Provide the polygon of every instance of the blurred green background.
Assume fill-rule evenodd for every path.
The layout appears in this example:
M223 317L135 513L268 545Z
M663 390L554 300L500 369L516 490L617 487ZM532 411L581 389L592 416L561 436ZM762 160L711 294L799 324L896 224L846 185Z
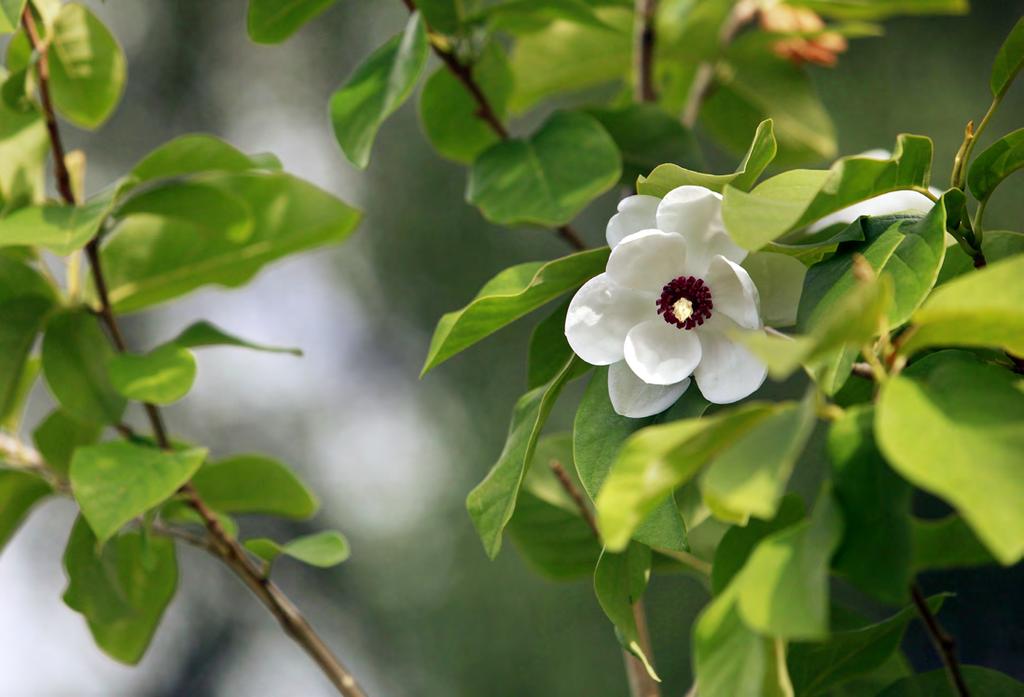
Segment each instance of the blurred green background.
M153 345L200 316L254 340L302 346L305 359L215 350L201 356L198 389L168 412L176 433L211 447L215 455L264 450L293 464L321 495L323 506L314 527L336 526L350 535L353 559L327 573L281 563L280 581L376 697L407 695L553 695L622 696L626 690L619 649L586 581L562 586L537 577L508 543L496 563L487 561L463 508L464 496L498 456L514 400L525 388L524 347L536 316L502 332L419 381L417 377L433 326L441 313L464 304L491 275L512 263L561 255L565 250L552 234L534 229L508 230L490 226L463 199L465 170L436 156L420 133L413 99L381 130L368 171L351 169L338 151L325 116L328 96L366 54L402 27L406 12L397 0L340 2L282 46L255 46L247 40L242 0L109 1L89 3L123 42L129 59L128 89L116 116L96 134L65 128L68 143L87 152L91 192L112 180L150 149L183 132L211 132L249 151L273 151L292 170L365 210L365 221L349 244L279 263L243 291L203 291L176 305L126 320L134 347ZM62 605L60 555L73 511L58 501L40 509L0 560L0 695L113 695L146 697L332 694L328 685L227 571L197 551L182 553L181 590L146 658L137 670L117 666L94 649L82 619ZM887 23L885 37L854 41L835 69L814 69L814 79L835 120L842 154L891 145L900 131L930 135L936 143L936 183L943 184L967 119L980 117L988 104L987 70L1000 42L1024 9L1022 2L976 0L969 17L903 19ZM1024 572L1019 568L938 574L924 578L925 590L956 589L943 614L966 662L990 665L1024 679ZM697 581L677 576L655 579L647 602L664 695L683 695L690 683L688 627L708 596ZM1024 229L1024 197L1017 186L1001 190L988 210L989 227ZM984 141L1023 125L1024 85L1014 86ZM614 208L614 194L592 205L576 224L591 244L603 243L603 225ZM905 644L912 663L921 669L939 666L923 636L914 629ZM578 391L565 394L553 425L567 427ZM735 163L709 148L710 166L723 171ZM276 532L257 520L245 520L245 532ZM42 414L46 399L38 394L33 407Z

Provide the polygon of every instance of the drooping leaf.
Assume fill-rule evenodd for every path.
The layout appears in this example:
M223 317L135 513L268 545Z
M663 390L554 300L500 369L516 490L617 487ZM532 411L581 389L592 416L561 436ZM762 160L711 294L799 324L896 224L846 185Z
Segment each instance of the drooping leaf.
M114 353L96 318L84 310L67 310L52 316L47 325L42 346L42 364L44 376L51 392L65 411L75 419L89 423L118 423L125 408L125 400L111 384L107 367Z
M135 664L142 658L177 587L178 573L174 542L168 538L144 535L140 532L134 531L118 536L100 550L97 539L83 518L79 517L74 526L64 554L64 566L70 580L63 597L65 604L83 615L98 646L112 658L126 664Z
M952 503L990 551L1004 566L1016 563L1024 554L1024 507L1019 505L1024 495L1024 411L1024 393L1014 384L1013 373L983 362L971 354L959 351L940 351L918 361L883 386L876 411L875 431L880 449L895 470L913 484Z
M621 184L632 187L645 174L664 167L682 169L681 165L699 168L703 159L693 134L681 124L678 118L655 104L639 103L616 108L600 107L591 108L586 111L598 120L615 142L620 152L622 160Z
M216 346L228 346L273 353L285 353L297 356L303 355L301 349L288 347L281 347L252 342L228 333L219 327L207 321L199 321L189 326L170 342L180 347L187 348L196 348Z
M930 570L960 568L987 565L997 563L992 555L978 539L961 517L954 514L938 520L913 519L911 527L912 543L912 567L915 573Z
M207 450L200 448L169 452L121 441L114 441L78 448L73 455L70 467L71 488L84 516L101 544L110 539L123 525L169 498L192 477L204 461Z
M608 258L609 249L602 248L582 252L548 262L529 262L511 267L503 271L486 283L473 300L464 308L448 313L441 318L435 330L421 375L506 325L579 285L602 271Z
M295 519L304 519L313 515L319 506L316 496L286 465L272 458L260 455L248 454L233 456L204 465L192 478L192 483L207 504L215 510L227 513L259 513Z
M246 548L267 562L272 564L279 555L289 556L308 565L323 568L335 566L345 561L351 555L348 540L338 531L323 531L292 539L288 543L280 544L268 538L256 538L245 541Z
M63 410L58 408L51 412L33 432L33 442L49 468L62 475L67 476L73 454L77 448L95 443L102 433L103 427L99 424L80 421L73 418Z
M39 245L59 255L66 255L85 246L99 231L102 224L112 209L114 189L110 189L80 206L72 206L49 203L21 208L5 218L0 218L0 247L19 245Z
M395 36L369 56L331 97L329 111L335 135L342 150L351 163L360 168L367 167L374 139L380 126L410 95L429 55L429 46L425 28L420 13L412 14L403 32Z
M973 194L979 200L986 200L1001 182L1007 177L1024 166L1024 129L1019 129L998 140L975 157L968 170L968 183Z
M728 185L745 191L749 189L760 176L775 157L777 149L772 120L768 119L759 124L747 151L734 173L718 175L707 174L690 170L671 163L659 165L652 170L648 176L640 176L636 182L637 193L662 197L675 188L685 185L698 185L720 192Z
M0 550L1 552L33 507L41 500L53 492L51 487L45 480L28 472L9 469L0 469Z
M642 650L634 609L635 604L640 601L646 588L651 569L651 549L634 541L625 551L618 553L603 551L594 572L594 590L602 609L613 624L618 638L623 647L642 662L651 678L660 682L649 657Z
M205 134L190 134L175 138L153 150L137 163L131 172L132 179L140 183L158 179L173 178L210 171L242 172L253 168L257 164L243 153L221 139Z
M1024 18L1020 18L1016 23L1001 47L993 63L990 85L993 95L998 97L1004 94L1024 64Z
M84 4L70 3L62 7L52 26L52 34L47 52L49 60L51 93L56 109L70 121L83 128L95 129L105 122L117 105L123 91L126 71L124 54L116 39L99 19Z
M270 44L279 43L287 39L306 23L320 14L333 4L336 0L249 0L247 19L247 28L250 39L258 43Z
M960 667L967 686L971 693L988 697L1024 697L1024 684L1000 672L979 666L964 665ZM931 672L904 678L885 689L876 697L955 697L956 693L950 684L947 673L943 668Z
M753 551L765 537L794 525L804 517L804 507L801 499L794 494L789 494L782 499L775 517L769 521L752 519L744 526L731 526L716 547L712 568L711 583L713 594L718 595L723 593L737 573L743 568Z
M581 112L560 111L553 114L529 139L509 139L498 143L481 153L471 168L466 196L467 200L478 207L487 220L503 225L534 224L553 227L567 223L595 198L619 181L622 166L619 151L611 137L594 117Z
M174 344L165 344L146 354L121 353L112 357L109 364L110 382L120 394L131 400L163 405L172 403L184 397L191 388L196 376L196 360L190 351Z

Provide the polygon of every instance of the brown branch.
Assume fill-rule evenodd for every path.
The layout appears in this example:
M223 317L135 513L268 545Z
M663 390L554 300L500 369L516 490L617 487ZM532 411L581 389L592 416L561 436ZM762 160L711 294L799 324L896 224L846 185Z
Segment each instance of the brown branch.
M917 583L912 583L911 588L911 593L914 604L922 620L936 650L943 662L950 682L959 697L970 697L968 689L957 658L955 640L944 629L933 614L920 588Z
M656 38L654 22L657 9L657 0L635 0L633 48L634 72L634 98L636 102L653 102L656 98L654 74L654 53Z
M472 66L464 64L452 50L442 45L431 37L430 44L433 51L457 80L465 87L477 104L476 116L485 122L502 141L510 138L510 133L472 73ZM569 225L555 227L556 234L575 250L582 251L588 248L577 231ZM409 12L413 13L418 10L414 0L401 0ZM433 30L424 21L428 34L433 34Z
M209 509L191 484L187 484L180 489L189 504L202 518L209 536L210 548L250 589L278 621L284 631L310 655L343 697L367 697L354 677L335 656L286 595L267 579L236 539L225 531L215 514ZM64 150L49 90L49 68L46 48L41 42L30 7L26 6L22 19L28 37L34 51L38 53L38 90L49 135L58 190L66 205L76 204L64 156ZM100 305L99 313L118 352L125 352L127 347L109 299L98 248L98 237L87 243L86 249ZM172 446L159 408L147 402L144 406L156 441L161 449L170 450ZM134 435L129 427L118 427L125 438Z
M583 495L571 480L568 474L561 463L557 460L552 459L549 464L552 471L565 492L569 495L584 520L592 532L596 540L600 543L601 539L600 532L593 514Z

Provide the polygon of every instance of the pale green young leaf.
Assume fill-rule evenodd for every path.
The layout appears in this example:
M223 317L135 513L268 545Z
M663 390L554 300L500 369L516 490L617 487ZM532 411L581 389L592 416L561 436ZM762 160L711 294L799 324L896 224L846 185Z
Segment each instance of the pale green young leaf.
M642 599L651 571L651 550L646 546L633 541L623 552L615 553L606 550L601 554L594 572L594 586L595 594L602 609L615 628L616 635L624 648L641 661L651 678L660 682L651 662L652 657L644 654L640 642L640 636L633 607Z
M217 346L228 346L272 353L284 353L296 356L302 356L301 349L290 347L281 347L252 342L228 333L219 327L207 321L199 321L189 326L170 342L184 348L197 348Z
M36 109L21 111L12 108L0 98L0 214L7 214L22 206L41 203L45 197L45 167L49 141L44 119Z
M698 617L693 627L693 641L694 665L698 690L701 697L793 697L782 692L768 680L773 659L771 642L753 631L744 623L738 611L735 591L730 588L711 602Z
M256 538L248 540L244 543L246 548L269 564L273 563L280 555L288 556L308 565L323 568L327 568L338 565L350 557L350 549L348 541L339 531L323 531L292 539L288 543L280 544L268 538Z
M279 43L287 39L305 24L323 12L335 2L335 0L249 0L247 19L248 35L253 42L268 44Z
M34 506L52 492L51 486L44 480L34 474L23 471L0 468L0 553Z
M982 201L987 199L1004 179L1024 166L1024 127L1002 137L975 157L968 171L968 183L971 191L975 198ZM1024 31L1022 31L1022 43L1024 43Z
M114 389L109 377L108 366L114 352L95 317L85 310L67 310L52 316L47 325L42 345L42 369L49 389L63 409L73 418L88 423L114 424L119 422L126 406L125 398Z
M205 464L192 478L192 483L207 504L216 510L228 513L259 513L294 519L310 518L318 508L319 504L315 495L288 466L270 457L253 454L242 454Z
M131 400L162 405L170 404L184 397L192 387L196 376L196 360L190 351L174 344L165 344L146 354L121 353L112 357L108 365L111 384L122 395Z
M1000 672L979 666L966 665L960 668L970 694L986 697L1024 697L1024 684ZM904 678L879 693L876 697L956 697L957 693L950 684L947 670L939 669L926 673Z
M19 245L36 245L41 246L59 255L66 255L85 246L100 230L101 226L113 207L115 190L110 188L79 207L51 203L23 207L0 220L0 247Z
M83 615L98 646L112 658L126 664L136 664L142 658L177 587L178 573L174 542L168 538L151 536L135 531L120 535L100 550L98 541L81 516L74 525L64 555L64 565L69 581L63 597L65 604Z
M122 441L115 441L78 448L73 455L70 467L70 480L72 492L90 526L101 544L110 539L123 525L173 496L192 476L200 467L205 459L207 451L201 448L170 452Z
M912 567L915 573L929 570L963 568L995 564L995 559L960 516L952 514L944 518L935 520L912 519L911 526L912 548Z
M395 36L369 56L331 97L329 108L331 120L336 138L342 150L350 162L361 169L367 167L374 139L380 126L410 95L429 55L429 44L421 15L417 12L412 14L403 33Z
M1024 64L1024 18L1020 18L1016 23L1000 48L993 64L990 82L991 91L996 98L1000 97L1005 93Z
M104 24L84 4L70 3L63 6L54 22L48 50L51 93L56 110L73 123L84 128L95 129L105 122L117 105L123 91L126 73L125 58L122 48Z
M49 468L63 476L67 476L73 454L77 448L97 442L103 431L103 425L80 421L71 417L67 412L59 408L53 411L37 426L32 435L34 444Z
M603 270L609 254L607 247L582 252L548 262L527 262L506 269L486 283L471 302L462 309L445 314L439 321L434 333L421 375L506 325L583 283Z
M214 171L239 172L254 168L256 164L252 159L223 140L207 134L190 134L175 138L154 149L135 165L130 175L138 183L159 179L180 177L197 173Z
M760 123L741 162L733 173L717 175L707 174L686 169L675 164L662 164L656 167L646 176L640 176L636 183L637 193L663 197L671 190L684 185L693 185L702 186L720 192L728 185L745 191L749 189L774 159L777 149L772 120L768 119Z
M792 526L804 518L804 506L802 501L796 494L787 494L781 501L775 517L767 521L753 518L744 526L731 526L721 539L715 550L712 568L711 581L712 592L716 595L723 593L737 573L739 573L760 541L774 533Z
M619 180L622 166L619 150L609 134L594 117L581 112L559 111L552 115L527 139L510 139L497 143L479 155L470 171L466 199L480 209L485 218L501 225L534 224L551 227L566 224L595 198L609 189Z
M25 5L27 0L0 0L0 35L10 33L17 31L20 25L22 11Z

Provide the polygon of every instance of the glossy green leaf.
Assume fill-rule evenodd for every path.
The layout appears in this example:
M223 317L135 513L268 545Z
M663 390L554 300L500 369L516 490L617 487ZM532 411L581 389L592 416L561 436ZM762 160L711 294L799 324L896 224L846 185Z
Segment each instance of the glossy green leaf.
M647 103L640 103L614 108L591 108L586 111L598 120L615 142L620 152L622 160L621 184L632 187L645 174L663 167L682 169L681 165L699 168L703 160L699 147L692 133L682 125L677 116L670 114L658 105Z
M749 189L773 160L778 150L771 119L767 119L759 124L748 149L734 173L718 175L707 174L686 169L674 164L662 164L654 168L648 176L640 176L636 182L637 193L663 197L671 190L684 185L693 185L702 186L720 192L728 185L745 191Z
M315 186L285 173L249 173L209 175L203 181L243 200L252 212L253 232L243 239L234 238L222 231L216 234L172 218L149 215L130 216L119 224L101 251L111 301L118 312L131 312L178 297L207 284L236 287L248 281L267 263L288 255L344 240L356 226L360 217L359 212Z
M53 491L45 480L28 472L9 469L0 469L0 553L34 506Z
M634 607L642 598L651 572L651 549L633 541L625 551L619 553L603 552L594 571L594 590L599 603L606 615L613 624L618 638L623 647L642 662L651 678L660 682L649 657L642 651Z
M1024 354L1024 255L1017 255L989 265L979 271L969 273L936 289L912 318L914 329L900 349L907 355L931 346L961 346L996 347L1017 354Z
M577 361L574 355L566 363L558 375L545 385L529 391L517 401L505 445L497 461L480 484L469 493L466 502L467 509L488 555L493 559L500 550L502 533L513 514L526 471L532 459L539 435L562 388L577 369Z
M424 130L432 145L442 156L464 164L469 164L483 151L498 141L499 137L492 127L478 115L479 105L466 88L446 66L442 66L426 81L420 94L419 113ZM497 117L503 120L507 114L507 106L512 88L512 76L506 57L498 44L492 43L487 46L469 69L474 82L479 86Z
M841 158L828 171L810 170L795 170L781 174L764 181L748 193L734 187L726 187L723 204L723 219L730 234L739 245L751 250L756 250L786 234L848 206L886 192L928 185L932 155L932 143L927 137L900 135L892 156L889 160L877 160L859 156Z
M189 326L170 342L182 348L197 348L217 346L228 346L273 353L285 353L297 356L302 356L302 349L294 348L273 346L249 341L228 333L219 327L207 321L199 321Z
M292 539L283 545L267 538L256 538L245 541L245 547L268 563L275 561L277 557L283 554L309 565L321 568L327 568L338 565L350 557L350 548L347 539L338 531L324 531Z
M939 569L949 569L979 566L997 563L995 559L960 516L954 514L938 520L913 519L911 525L912 547L912 566L915 572Z
M618 454L596 498L599 524L607 550L618 551L624 549L634 531L675 489L688 481L711 458L772 413L775 408L762 404L750 403L731 410L719 412L709 417L685 419L662 425L648 426L630 436Z
M800 498L794 494L783 496L774 519L768 520L751 519L746 526L731 526L722 538L715 550L712 568L711 583L712 590L715 595L723 593L737 573L741 570L760 541L772 534L792 526L804 517L804 505Z
M55 108L68 120L83 128L93 129L105 122L117 105L123 91L126 73L124 53L115 38L101 21L83 4L70 3L63 6L54 22L48 50L51 92Z
M44 376L51 392L65 411L75 419L90 423L118 424L125 407L125 399L115 390L109 378L108 365L114 353L96 318L84 310L67 310L54 315L47 325L42 346L42 364Z
M486 283L473 300L462 309L445 314L439 321L434 333L422 373L426 372L506 325L583 283L603 270L609 254L607 247L582 252L548 262L527 262L506 269Z
M990 85L993 95L999 97L1005 93L1024 64L1024 18L1020 18L1016 23L1001 47L993 63Z
M968 183L972 193L979 200L986 200L1001 182L1007 177L1024 166L1024 129L1019 129L998 140L975 157L968 170Z
M192 483L207 504L216 510L228 513L259 513L295 519L309 518L317 511L319 504L314 494L285 464L266 456L245 453L205 464L192 478Z
M59 407L50 413L33 432L33 442L49 468L63 476L67 476L73 454L77 448L97 442L104 428L99 424L80 421L73 418Z
M801 403L785 403L716 455L699 479L703 499L711 511L721 519L745 524L751 516L767 520L775 517L787 483L797 460L804 448L816 422L816 395L811 391Z
M789 647L788 664L795 693L803 697L813 697L826 694L854 678L880 668L897 652L907 627L918 616L914 606L908 606L896 614L880 622L855 629L837 632L821 643L794 643ZM937 613L947 595L938 595L928 599L928 603L933 613Z
M500 142L483 152L475 161L470 171L466 199L478 207L488 220L503 225L528 223L552 227L567 223L595 198L612 187L620 178L622 164L618 149L608 133L594 117L581 112L560 111L550 116L529 139L511 139Z
M239 172L253 168L257 164L243 153L221 139L205 134L190 134L175 138L153 150L137 163L131 172L131 176L135 181L144 182L158 179L171 178L212 171Z
M1014 383L1014 376L1009 371L983 362L971 354L959 351L940 351L922 359L882 386L874 425L879 446L894 469L913 484L952 503L1001 564L1015 564L1024 554L1024 475L1024 394Z
M38 295L27 295L6 300L0 300L0 421L4 420L15 408L20 391L23 372L30 352L52 308L52 300Z
M247 19L247 27L249 36L254 42L268 44L279 43L287 39L306 23L320 14L333 4L336 0L249 0Z
M110 383L122 395L131 400L162 405L173 403L186 395L193 385L196 375L196 362L192 353L187 349L171 344L165 344L146 354L121 353L112 357L109 364Z
M0 247L16 245L39 245L59 255L66 255L83 247L99 233L102 224L111 211L113 204L113 190L108 190L81 206L67 206L52 203L21 208L5 218L0 218Z
M374 139L380 126L410 95L429 55L429 45L423 21L418 11L411 16L403 33L395 36L369 56L331 97L329 109L335 136L348 160L361 169L367 166Z
M1024 697L1024 684L1006 675L984 667L967 665L960 668L971 694L986 697ZM877 697L954 697L958 695L950 685L947 672L942 668L931 672L902 679L882 691Z
M70 468L71 488L84 516L101 544L110 539L123 525L174 495L202 465L207 451L201 448L169 452L121 441L116 441L78 448L73 455Z
M835 497L844 521L843 537L833 561L833 568L861 590L884 602L896 605L905 601L912 577L911 564L911 487L891 470L878 450L873 436L874 410L871 406L861 406L846 411L843 416L832 424L828 440L828 452L832 466Z
M97 539L81 516L74 525L64 555L64 566L70 581L63 597L65 604L83 615L98 646L112 658L126 664L136 664L142 658L177 587L178 573L174 542L168 538L147 536L135 531L118 536L100 550Z

